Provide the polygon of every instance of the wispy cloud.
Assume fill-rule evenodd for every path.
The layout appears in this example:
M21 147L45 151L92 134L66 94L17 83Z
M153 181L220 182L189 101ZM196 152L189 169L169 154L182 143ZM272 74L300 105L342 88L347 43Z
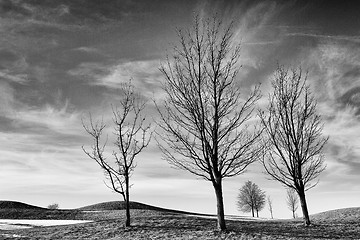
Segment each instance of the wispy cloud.
M358 72L360 61L360 52L358 46L355 44L344 44L340 42L326 41L322 41L314 48L309 48L303 55L307 55L304 62L308 65L311 72L312 79L314 79L317 94L324 100L329 100L339 104L340 98L348 91L353 88L360 86L360 72Z
M318 44L312 47L304 48L300 59L309 71L309 82L313 87L313 92L319 102L318 107L319 113L323 116L324 126L323 134L330 137L326 151L326 161L328 165L327 173L324 174L325 181L334 186L338 184L337 179L344 175L348 176L345 181L349 184L356 179L360 170L360 165L356 159L360 158L360 119L358 114L360 106L359 101L356 101L356 97L359 93L360 81L360 74L358 70L360 62L360 53L357 44L350 41L342 41L345 39L326 39L320 38Z
M85 5L80 1L67 1L45 2L14 0L5 0L1 2L0 8L2 15L6 18L11 18L19 20L29 20L35 23L56 26L60 28L74 27L78 27L81 25L85 25L89 23L96 24L118 19L122 19L124 15L133 4L130 2L126 2L110 1L100 7L92 1ZM117 11L112 11L115 7Z
M342 40L351 42L356 43L360 43L360 36L356 36L338 35L327 35L311 33L301 32L293 32L291 33L286 33L286 36L292 37L310 37L322 39L329 40Z
M280 44L281 40L280 32L268 25L272 19L280 9L274 2L261 2L263 3L256 4L250 8L246 9L244 13L238 15L233 12L233 19L236 19L235 25L236 29L234 36L235 44L242 44L242 52L241 64L256 69L261 68L265 63L264 61L274 48L275 47L269 48L268 45Z
M13 110L14 105L16 102L15 95L14 97L15 91L14 89L9 83L5 82L0 82L0 115L3 115L10 114L14 113L14 108Z
M156 60L150 60L148 61L136 61L126 62L118 64L112 65L105 65L98 63L84 63L80 64L77 68L68 71L69 74L75 76L90 80L89 84L97 86L102 86L106 87L110 89L116 89L120 88L122 83L129 81L130 79L137 89L143 94L148 97L152 97L154 93L160 86L162 76L159 70L160 65L160 61Z
M152 95L152 91L159 86L161 74L159 70L160 61L156 60L152 60L148 61L142 61L128 62L117 65L112 68L110 74L98 80L99 84L115 87L120 85L118 84L130 80L131 78L134 85L143 93L148 96Z
M27 74L10 74L6 72L0 71L0 79L5 79L9 81L21 84L23 84L27 83L28 79L27 78Z
M79 118L79 113L75 112L69 112L70 107L69 106L69 101L65 101L64 105L61 108L57 109L52 106L48 105L40 109L24 109L17 111L16 116L20 120L31 123L43 124L48 128L54 131L65 134L68 133L72 133L80 128L77 125Z
M83 161L84 157L80 145L88 143L81 125L81 114L73 109L68 101L63 102L63 106L46 105L41 107L30 107L19 103L10 95L7 100L9 108L13 111L3 111L0 118L1 130L0 139L2 143L0 150L0 159L2 180L3 184L16 188L24 187L24 193L31 193L25 187L30 185L40 191L51 192L51 188L55 186L60 188L70 183L74 177L78 175L80 185L83 180L91 178L87 173L94 172L95 166L91 167L88 163ZM39 177L26 177L29 172ZM9 193L13 190L10 188L2 190ZM86 169L86 174L78 174ZM20 175L22 180L18 181Z
M239 64L242 66L237 77L245 89L253 87L254 84L263 83L266 85L269 77L273 71L277 61L284 58L286 52L282 50L285 40L284 31L273 24L277 17L283 10L287 8L289 4L280 4L275 1L258 2L247 1L231 2L223 12L223 16L226 22L234 22L234 31L233 45L240 44L241 48Z
M83 79L87 80L90 84L94 84L94 85L98 84L98 79L102 78L108 74L110 74L110 66L108 66L102 63L92 63L86 62L81 64L75 68L68 71L68 74L75 76L81 77Z

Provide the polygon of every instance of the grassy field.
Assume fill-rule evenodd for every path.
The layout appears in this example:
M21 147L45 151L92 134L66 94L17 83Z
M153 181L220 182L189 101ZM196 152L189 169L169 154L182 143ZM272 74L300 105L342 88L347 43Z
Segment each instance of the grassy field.
M158 209L147 205L139 206L138 209L132 209L132 227L125 228L123 223L124 221L124 210L109 210L109 205L105 211L100 206L73 210L50 210L33 208L17 209L16 213L16 217L21 218L29 217L36 218L41 215L42 219L49 217L48 219L60 219L91 220L94 222L81 224L60 226L44 227L37 227L26 229L0 231L0 239L115 239L360 239L360 213L359 208L347 209L331 211L313 216L313 225L309 227L305 227L300 220L272 220L264 221L228 220L227 223L228 231L222 233L215 230L216 220L205 216L189 215L183 212L171 211L164 209ZM4 219L10 217L8 208L0 208L0 218Z

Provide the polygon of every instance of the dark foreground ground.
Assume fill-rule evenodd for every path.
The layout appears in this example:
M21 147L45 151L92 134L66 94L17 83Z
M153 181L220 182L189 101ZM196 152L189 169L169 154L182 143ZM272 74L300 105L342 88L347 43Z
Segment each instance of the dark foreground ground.
M314 216L313 225L309 227L304 227L301 221L279 220L263 221L227 220L228 231L221 233L216 230L216 220L200 216L191 216L181 213L151 210L136 209L132 210L132 227L125 228L123 223L124 221L124 210L106 210L98 211L70 210L46 211L39 209L30 209L17 210L12 213L0 209L0 218L7 218L10 214L16 218L30 218L36 216L40 218L61 219L93 220L95 222L74 225L45 227L36 227L29 229L0 231L0 239L85 239L113 239L216 239L330 239L360 239L360 226L359 211L355 214L340 215L332 213L331 218L329 214Z

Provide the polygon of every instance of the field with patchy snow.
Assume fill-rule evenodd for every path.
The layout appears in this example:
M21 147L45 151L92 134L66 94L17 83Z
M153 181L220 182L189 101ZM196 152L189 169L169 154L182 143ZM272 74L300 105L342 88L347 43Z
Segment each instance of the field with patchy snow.
M228 232L219 232L215 230L216 220L213 216L208 216L172 211L161 210L134 209L131 211L132 215L132 227L124 228L124 210L98 210L91 208L86 210L74 210L73 214L70 210L47 211L36 209L18 210L17 217L21 217L22 210L25 216L31 216L31 212L36 216L36 211L43 211L42 215L47 216L56 217L62 219L83 220L92 221L69 225L49 226L40 227L36 226L28 228L9 230L0 230L0 238L9 239L101 239L217 239L328 239L360 239L360 212L358 208L354 209L346 209L327 212L313 216L313 225L309 227L304 227L303 223L299 220L258 220L250 218L245 218L233 216L229 216L227 222Z

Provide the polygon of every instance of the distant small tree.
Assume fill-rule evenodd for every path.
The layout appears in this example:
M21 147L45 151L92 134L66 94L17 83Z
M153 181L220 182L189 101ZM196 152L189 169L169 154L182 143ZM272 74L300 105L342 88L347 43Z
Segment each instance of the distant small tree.
M258 212L262 210L263 209L265 205L265 201L266 197L265 192L260 189L256 184L250 181L247 181L239 191L239 193L237 203L238 206L240 211L245 212L252 212L252 215L254 218L255 214L255 210L257 214L257 217L259 217Z
M293 218L296 218L296 212L298 208L298 198L296 193L294 189L289 189L291 188L287 189L287 196L286 200L289 210L293 211L292 212Z
M59 209L59 204L55 203L48 205L47 208L53 210Z
M256 212L258 218L259 216L259 211L261 211L265 206L266 200L266 196L265 191L264 191L257 187L256 189L255 202L255 207L254 205Z
M271 216L272 220L273 218L273 209L272 200L270 196L267 197L268 208L270 212Z
M117 193L121 194L124 200L126 208L126 219L125 226L130 226L130 178L136 166L135 158L142 150L148 146L151 136L150 124L145 124L145 117L142 115L146 105L145 101L139 93L135 91L134 86L129 82L122 85L122 96L119 107L113 107L113 117L115 141L114 144L118 151L113 151L114 162L108 161L104 154L106 145L107 144L102 142L102 135L106 125L102 122L95 122L94 124L90 114L89 125L83 123L83 127L93 140L93 144L90 152L83 147L83 151L101 167L109 181L111 185L104 184Z

